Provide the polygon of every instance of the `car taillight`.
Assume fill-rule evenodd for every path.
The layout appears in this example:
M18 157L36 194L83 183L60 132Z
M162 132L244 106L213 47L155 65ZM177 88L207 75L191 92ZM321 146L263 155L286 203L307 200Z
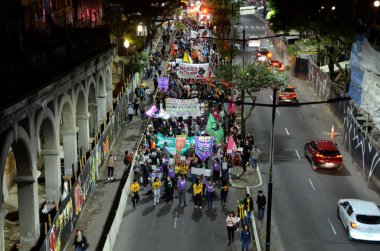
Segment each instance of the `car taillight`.
M350 224L352 228L357 229L358 228L358 224L354 222L350 222L352 223Z
M279 68L282 72L285 68L282 64Z
M316 157L325 157L323 155L318 153L317 155L316 153Z
M261 56L261 53L257 53L257 56Z
M342 155L338 154L340 155L336 155L336 158L342 158Z
M268 52L267 56L268 58L272 57L272 56L271 52Z

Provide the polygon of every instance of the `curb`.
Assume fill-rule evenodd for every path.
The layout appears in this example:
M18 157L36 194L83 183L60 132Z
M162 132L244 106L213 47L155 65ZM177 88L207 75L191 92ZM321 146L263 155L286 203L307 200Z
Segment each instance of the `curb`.
M256 188L262 186L263 183L260 169L258 162L257 164L257 172L259 179L259 183L255 185L246 187L246 186L239 185L238 182L230 180L232 179L230 178L229 177L229 181L232 186L233 187L242 189L251 188L251 189Z
M260 242L258 235L255 219L255 217L252 211L252 229L254 234L254 238L256 246L256 250L259 251L261 251L261 247ZM250 187L246 187L246 190L248 194L252 194L250 192ZM253 237L252 235L251 239Z

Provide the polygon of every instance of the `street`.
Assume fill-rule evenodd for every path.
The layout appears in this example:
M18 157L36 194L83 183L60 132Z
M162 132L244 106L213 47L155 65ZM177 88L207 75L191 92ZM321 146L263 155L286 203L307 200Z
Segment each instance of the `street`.
M317 250L375 250L379 248L379 244L348 241L343 227L336 215L336 202L342 198L355 198L374 201L380 201L377 193L369 188L361 173L352 163L350 157L343 148L342 125L338 124L336 119L329 111L327 105L309 105L300 107L281 107L277 109L276 118L273 176L273 196L271 250ZM336 136L334 140L344 157L345 166L339 171L313 171L309 163L303 156L303 148L306 141L317 139L329 139L331 126L335 126ZM266 193L269 165L269 151L271 120L271 108L256 107L245 128L251 128L255 136L255 142L263 152L261 167L264 180L264 192ZM297 80L288 83L295 86L300 102L317 100L313 88L303 81ZM272 103L272 90L264 90L258 93L256 103ZM249 16L244 16L241 21L241 26L252 25L263 25L257 17ZM273 58L277 59L275 52ZM264 234L265 229L261 229Z

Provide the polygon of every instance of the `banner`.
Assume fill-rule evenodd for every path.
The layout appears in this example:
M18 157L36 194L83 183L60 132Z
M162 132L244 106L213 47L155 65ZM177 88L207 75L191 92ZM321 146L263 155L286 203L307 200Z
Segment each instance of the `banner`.
M206 128L206 132L211 135L215 137L215 141L216 143L220 143L223 141L224 137L224 132L222 127L214 117L212 114L210 114L207 123Z
M169 119L170 117L170 116L166 111L161 108L159 112L159 113L154 115L154 118L161 118L165 120Z
M169 77L159 77L158 80L158 88L162 90L164 92L166 92L168 90L169 86Z
M186 137L188 137L184 134L182 135L177 135L176 137L175 146L178 151L180 151L185 147L186 141Z
M172 117L190 117L188 116L196 117L201 116L199 104L197 98L193 99L179 99L167 98L166 108L166 112Z
M204 175L206 177L210 177L211 175L211 169L199 168L192 167L191 170L191 174L198 175Z
M164 135L160 134L156 134L155 137L155 143L157 148L163 149L165 142L169 143L168 144L168 148L170 153L174 155L176 152L177 151L175 143L176 143L176 138L172 137L165 137ZM186 142L184 146L180 152L180 154L184 154L190 146L192 143L194 146L195 142L195 138L194 136L192 137L186 137Z
M154 115L158 110L157 106L155 105L153 105L150 109L145 112L146 116L150 117L150 118L154 116Z
M200 64L194 64L180 63L178 69L178 76L179 78L188 79L204 79L208 77L209 73L209 65L208 63Z
M195 146L195 152L198 157L203 161L208 157L212 155L213 145L214 138L209 136L198 136L200 137L196 137Z

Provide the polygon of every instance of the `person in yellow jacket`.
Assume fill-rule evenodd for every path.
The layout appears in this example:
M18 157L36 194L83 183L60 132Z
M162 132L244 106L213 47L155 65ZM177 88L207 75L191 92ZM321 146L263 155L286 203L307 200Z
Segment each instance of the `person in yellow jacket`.
M241 224L243 226L245 221L244 202L244 200L242 199L237 201L237 215L240 219L239 223L238 221L238 227Z
M193 185L193 192L195 204L195 208L198 208L198 205L201 210L202 208L202 200L201 193L202 195L203 186L199 179L196 179L196 181Z
M162 185L161 182L157 176L154 180L154 182L152 184L153 196L154 202L154 206L159 203L160 195L160 190Z
M130 187L130 192L131 198L133 205L134 209L137 204L138 206L139 198L139 192L140 186L136 179L134 179L132 185Z

